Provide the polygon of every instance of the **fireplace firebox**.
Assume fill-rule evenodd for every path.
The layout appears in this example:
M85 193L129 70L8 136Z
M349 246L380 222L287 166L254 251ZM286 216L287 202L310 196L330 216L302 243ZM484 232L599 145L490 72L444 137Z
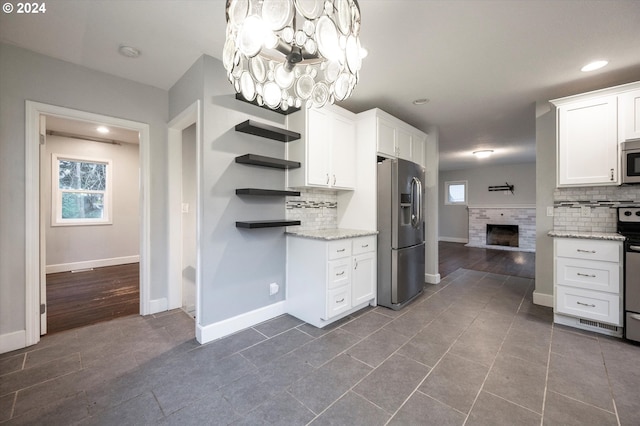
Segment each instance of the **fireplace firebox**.
M488 224L486 226L486 245L495 245L515 247L519 247L519 238L518 225L510 225Z

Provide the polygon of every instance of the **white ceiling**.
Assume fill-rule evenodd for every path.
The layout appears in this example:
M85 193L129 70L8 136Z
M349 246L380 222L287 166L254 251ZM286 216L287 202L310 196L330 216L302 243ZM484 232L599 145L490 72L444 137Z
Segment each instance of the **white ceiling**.
M340 105L354 112L378 107L425 131L432 125L438 126L440 133L440 169L445 170L471 168L486 164L503 164L535 161L535 102L628 82L640 80L640 0L428 0L360 0L362 19L361 42L370 52L364 62L360 81L352 97ZM156 0L150 1L46 0L47 13L35 15L0 14L0 36L3 41L54 57L168 90L203 53L220 59L225 35L225 0ZM609 59L609 67L588 74L580 72L580 66L599 57ZM133 45L143 52L139 58L129 59L117 54L117 47L122 44ZM481 163L470 155L470 151L481 148L495 149L495 155ZM412 100L425 97L431 99L427 105L413 106Z

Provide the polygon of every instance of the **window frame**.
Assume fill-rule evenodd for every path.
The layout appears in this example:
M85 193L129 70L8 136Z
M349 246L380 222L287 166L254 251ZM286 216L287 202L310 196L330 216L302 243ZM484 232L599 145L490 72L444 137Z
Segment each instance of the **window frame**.
M78 226L111 225L112 223L112 160L108 159L83 156L52 153L51 182L51 227L68 226ZM59 170L60 160L68 160L76 162L97 163L106 165L105 176L105 191L75 189L69 190L60 188L59 176ZM78 218L66 219L62 218L62 199L63 193L99 193L103 195L103 217L99 218Z
M464 180L460 180L458 181L447 181L444 183L445 205L468 205L468 181ZM449 188L454 185L464 185L464 200L460 202L455 201L451 201L449 197Z

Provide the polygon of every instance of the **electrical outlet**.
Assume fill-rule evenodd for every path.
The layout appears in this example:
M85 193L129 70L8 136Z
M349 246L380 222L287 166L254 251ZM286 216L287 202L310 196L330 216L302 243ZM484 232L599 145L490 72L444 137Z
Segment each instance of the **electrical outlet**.
M548 206L546 211L546 215L549 217L552 217L554 214L553 208L552 206Z
M189 213L189 204L187 203L182 203L181 207L182 213Z
M591 215L591 207L589 206L581 206L581 216L584 217L590 217Z
M278 293L279 289L279 287L277 283L271 283L269 287L270 293L270 295L274 295Z

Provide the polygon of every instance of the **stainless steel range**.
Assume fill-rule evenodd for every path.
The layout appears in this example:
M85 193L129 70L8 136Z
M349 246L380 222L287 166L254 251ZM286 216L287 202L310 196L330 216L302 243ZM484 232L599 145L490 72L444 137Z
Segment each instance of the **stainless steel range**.
M625 338L635 341L640 342L640 207L619 207L618 212L617 231L626 237L624 245L625 258L624 261L624 299L625 321L624 327L625 333Z

